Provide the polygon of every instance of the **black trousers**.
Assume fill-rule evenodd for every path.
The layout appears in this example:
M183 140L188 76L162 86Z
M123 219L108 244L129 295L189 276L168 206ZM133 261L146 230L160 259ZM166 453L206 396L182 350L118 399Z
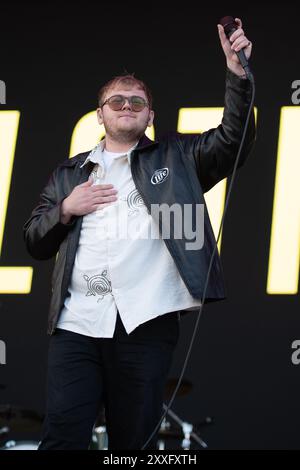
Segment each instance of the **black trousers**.
M94 338L61 329L57 329L50 339L48 360L47 409L39 450L72 449L88 449L91 439L93 427L100 409L104 403L109 450L130 449L140 449L153 431L163 412L163 397L166 380L172 361L172 356L179 337L179 312L171 312L143 323L128 335L118 314L114 338ZM155 449L155 436L146 449Z

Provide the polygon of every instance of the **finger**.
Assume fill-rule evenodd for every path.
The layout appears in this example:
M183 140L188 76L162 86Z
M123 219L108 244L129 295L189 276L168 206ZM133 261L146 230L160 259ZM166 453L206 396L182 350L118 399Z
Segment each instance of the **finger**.
M115 187L114 186L113 184L99 184L100 187L104 189L111 188Z
M114 189L106 189L98 188L98 189L91 191L92 198L93 197L98 196L103 194L104 195L111 194L115 194L119 192L117 190L113 188Z
M230 37L230 42L232 43L238 38L245 34L243 30L244 29L237 29Z
M236 23L237 23L239 28L242 28L242 23L241 19L237 18L235 18Z
M112 204L110 203L103 203L101 204L97 204L92 207L93 211L97 211L103 209L108 206Z
M110 189L106 190L99 189L98 191L92 193L92 198L104 196L115 195L117 195L118 191L114 189Z
M96 184L91 187L92 192L93 191L98 191L100 189L112 189L114 186L111 184Z
M100 196L92 200L92 205L97 204L103 203L116 201L118 199L117 196Z
M228 40L224 31L224 29L222 25L219 24L217 25L218 29L219 36L222 46L224 46Z
M234 50L242 44L244 44L243 48L244 47L245 47L249 44L249 40L244 36L241 36L235 40L231 46L232 49Z
M250 47L251 43L249 45L249 40L245 38L244 40L243 40L238 44L233 47L233 51L234 49L236 53L237 52L244 48Z

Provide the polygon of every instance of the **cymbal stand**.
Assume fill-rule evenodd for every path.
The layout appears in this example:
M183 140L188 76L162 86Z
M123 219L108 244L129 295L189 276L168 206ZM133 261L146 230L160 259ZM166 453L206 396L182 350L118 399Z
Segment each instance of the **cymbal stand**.
M203 448L207 450L208 446L204 440L193 431L193 425L190 423L184 421L170 409L166 412L182 429L183 435L184 435L184 439L182 441L182 448L186 450L190 450L191 438L201 446ZM164 404L163 405L164 410L166 410L168 405Z

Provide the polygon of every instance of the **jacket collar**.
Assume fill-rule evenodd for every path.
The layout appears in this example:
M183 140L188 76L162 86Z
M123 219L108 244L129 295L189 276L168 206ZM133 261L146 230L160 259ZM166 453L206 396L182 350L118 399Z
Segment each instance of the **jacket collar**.
M145 133L140 139L136 148L136 150L137 150L152 146L153 145L157 145L158 143L158 141L156 140L152 140L147 137Z
M69 158L61 163L62 166L74 166L78 162L82 168L87 162L92 161L91 156L95 153L97 148L103 149L104 145L105 139L102 139L93 149L87 152L80 153L79 155ZM141 150L153 146L158 145L158 141L154 139L154 141L150 139L144 134L140 139L137 144L135 148L131 149L131 153L134 150ZM124 152L124 157L126 154Z
M102 169L103 173L104 171L103 151L105 146L105 139L103 139L96 145L92 151L90 151L85 160L80 166L80 168L81 168L89 162L97 163ZM120 153L120 155L115 157L116 159L120 159L126 157L127 157L128 163L130 164L131 153L133 149L137 146L137 142L133 147L126 152L122 153Z

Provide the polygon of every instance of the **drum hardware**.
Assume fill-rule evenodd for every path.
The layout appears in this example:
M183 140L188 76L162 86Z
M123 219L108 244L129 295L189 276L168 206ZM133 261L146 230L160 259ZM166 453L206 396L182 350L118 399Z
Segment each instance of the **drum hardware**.
M193 424L183 420L170 409L169 409L167 414L180 426L176 430L165 417L162 422L158 433L157 446L158 450L166 450L166 440L170 440L174 439L181 442L180 443L179 449L190 450L192 443L196 443L204 449L208 447L205 441L195 432ZM92 437L92 441L90 446L90 450L108 450L108 437L105 423L94 427ZM163 407L166 409L167 407L164 403Z
M205 450L208 447L205 441L199 436L197 427L200 426L211 424L213 418L207 417L204 422L198 423L196 427L193 424L183 420L170 409L169 409L167 414L180 428L174 428L166 416L162 421L157 438L157 450L164 450L166 447L166 440L170 440L174 439L180 442L180 449L189 450L192 444L196 443ZM105 411L103 406L94 426L90 448L92 450L108 450L108 437L106 428ZM167 380L164 393L165 400L168 400L172 395L178 381L178 378L172 378ZM181 384L178 391L178 396L184 396L191 392L193 386L191 382L184 380ZM167 405L163 403L163 409L167 410Z
M161 425L160 429L158 433L158 437L157 446L158 450L165 450L165 439L173 438L174 439L181 439L182 435L181 430L175 430L171 428L171 423L165 418L164 418L161 424Z
M27 440L22 441L8 440L0 450L37 450L38 446L39 446L39 442L35 441L25 441Z
M185 450L190 450L192 440L199 444L204 450L208 447L206 443L193 429L194 428L193 424L182 420L181 418L170 409L166 413L180 426L181 430L173 431L170 428L166 431L163 429L159 431L159 436L172 437L176 437L181 439L181 448ZM164 411L167 409L167 405L163 404Z
M97 449L100 450L107 450L108 448L108 438L105 425L101 425L103 426L98 426L94 428L94 432L93 436L94 440L96 436Z
M32 410L26 409L19 407L6 404L4 405L0 405L0 437L1 439L0 450L37 450L39 442L34 440L17 440L11 439L7 440L8 437L11 437L11 433L30 432L38 432L40 431L43 419L39 414Z
M8 435L10 431L9 427L5 426L4 425L1 429L0 427L0 437L1 439L3 435L4 436Z
M0 405L0 427L4 426L8 426L10 431L15 432L39 432L42 424L43 419L41 415L34 411L29 409L24 409L19 407L6 404L4 405Z

